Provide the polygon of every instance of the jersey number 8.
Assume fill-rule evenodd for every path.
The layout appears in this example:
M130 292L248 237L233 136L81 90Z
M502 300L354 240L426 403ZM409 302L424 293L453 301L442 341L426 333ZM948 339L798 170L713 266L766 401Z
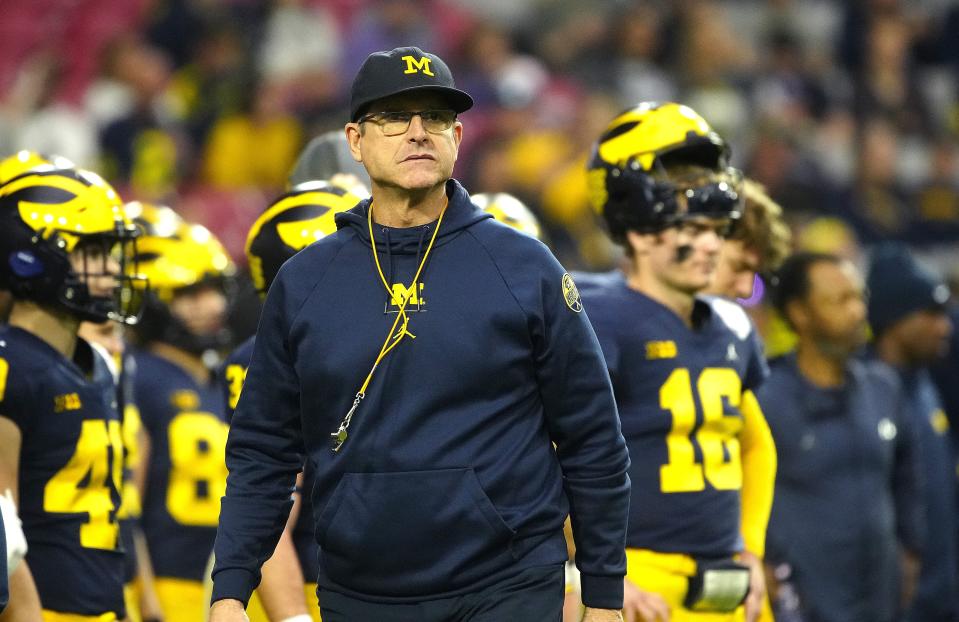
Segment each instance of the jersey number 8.
M217 526L221 498L225 492L227 471L225 463L225 447L228 434L228 426L211 413L197 412L182 412L171 421L169 428L169 444L172 467L166 498L167 508L171 516L179 523L192 526Z

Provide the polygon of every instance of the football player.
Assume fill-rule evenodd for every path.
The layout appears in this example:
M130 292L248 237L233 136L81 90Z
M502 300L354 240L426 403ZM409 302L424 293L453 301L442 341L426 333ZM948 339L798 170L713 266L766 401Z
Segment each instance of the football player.
M713 282L705 291L710 294L727 298L750 299L753 295L757 274L775 272L790 252L791 232L783 217L783 210L768 194L762 185L750 179L745 179L742 186L744 202L743 214L723 246Z
M275 200L253 224L248 235L245 249L254 286L264 298L281 265L301 249L335 231L334 214L352 208L364 197L341 186L323 181L313 181L299 184ZM303 491L312 490L309 472L304 472L299 479L290 518L273 556L263 567L260 586L248 606L247 613L253 622L320 619L316 596L316 578L318 574L318 552L313 530L312 504L302 502ZM230 416L238 402L243 381L253 350L255 335L236 348L227 359L224 367L225 385L228 389L228 412ZM291 593L290 588L296 588L298 593ZM296 587L305 585L304 591Z
M118 392L118 409L122 414L122 435L124 452L121 503L117 516L120 524L120 535L125 554L124 575L124 591L128 622L137 622L163 619L154 588L152 568L147 557L137 553L145 547L139 524L142 509L140 491L143 486L145 471L142 464L141 448L146 441L138 409L133 398L133 380L135 376L135 365L124 337L120 324L109 322L104 323L84 322L80 325L79 335L102 353L111 365Z
M14 299L8 325L0 328L0 489L13 489L29 548L24 564L13 578L10 606L0 619L42 619L46 622L112 621L124 618L122 574L124 560L117 518L120 501L123 451L114 380L106 360L77 334L81 321L133 323L137 317L132 304L132 272L126 267L137 231L125 217L119 197L106 181L87 171L46 166L22 172L0 188L0 288L11 291Z
M729 301L699 295L711 285L724 241L742 214L741 175L727 166L728 149L722 138L693 109L674 103L643 103L615 117L597 142L588 168L591 201L604 217L613 240L624 248L628 266L624 273L579 280L584 302L606 357L631 458L632 495L627 545L626 615L631 619L716 622L757 618L764 593L762 557L774 479L775 451L767 426L753 394L768 372L755 331L741 307Z
M143 491L142 526L155 576L154 583L165 621L202 622L207 608L203 595L203 576L213 545L226 475L224 452L227 433L224 398L210 369L218 362L217 352L228 344L225 323L228 281L235 269L223 246L206 228L183 221L171 208L133 202L127 205L127 214L144 232L137 244L138 270L149 279L149 290L143 290L143 318L134 331L138 347L133 356L136 367L134 396L147 437L143 453L146 461L146 480Z

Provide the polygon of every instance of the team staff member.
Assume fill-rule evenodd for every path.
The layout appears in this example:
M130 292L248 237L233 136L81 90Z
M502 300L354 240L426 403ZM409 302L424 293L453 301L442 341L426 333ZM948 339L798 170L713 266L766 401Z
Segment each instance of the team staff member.
M127 206L129 216L144 232L137 244L138 271L149 279L150 288L145 297L143 318L136 328L134 396L146 434L143 452L147 467L142 500L142 527L155 576L154 583L164 619L170 622L202 622L208 609L203 594L203 577L212 549L226 474L224 455L227 432L223 394L205 358L225 345L224 328L226 308L225 281L233 273L233 265L219 241L204 227L183 222L169 207L132 203Z
M779 463L774 502L767 535L770 563L790 566L803 620L814 622L845 622L853 619L886 622L899 619L901 586L911 592L915 578L900 572L900 545L914 559L922 544L922 485L917 458L917 439L904 412L900 384L884 365L856 358L866 339L866 308L862 279L852 264L831 254L799 253L789 258L777 273L778 284L772 291L773 304L799 336L797 352L772 360L770 377L758 393L777 446Z
M919 455L925 486L924 504L926 508L925 539L920 562L920 575L915 598L907 615L909 622L954 622L959 614L959 560L956 535L957 478L955 452L949 430L949 424L928 368L947 353L953 328L946 307L950 294L945 282L913 260L908 248L890 244L877 249L871 258L867 286L869 291L868 318L875 337L873 353L893 369L900 379L907 403L906 413L918 432L920 447Z
M597 142L590 165L592 202L603 214L613 240L624 247L629 266L623 275L606 275L583 287L584 301L604 351L632 460L630 477L633 484L627 545L627 610L641 620L706 621L756 619L765 592L761 559L775 471L775 449L753 393L768 373L756 334L742 308L727 300L697 296L711 284L725 237L742 214L741 175L726 165L727 149L722 139L691 108L673 103L642 103L615 118Z
M46 167L26 172L0 188L0 287L10 290L15 298L8 325L0 330L0 489L14 489L29 549L21 568L25 573L14 586L6 619L38 620L42 618L46 622L106 622L124 618L122 574L124 557L119 542L117 511L119 507L123 452L113 377L104 359L76 334L81 320L133 322L135 315L126 305L132 299L125 265L136 230L124 217L119 198L111 187L94 174L84 171Z
M466 190L450 178L463 130L455 115L469 108L473 101L455 86L444 61L414 47L373 54L362 65L352 87L351 122L345 127L353 155L370 173L373 198L336 218L339 230L284 263L268 295L243 393L234 416L227 453L230 474L217 540L212 621L243 620L243 608L286 520L294 477L307 453L316 482L311 493L320 548L319 599L324 620L560 619L563 602L564 520L571 510L588 620L617 619L622 605L623 541L628 499L627 455L601 354L571 279L540 242L499 223L470 203Z

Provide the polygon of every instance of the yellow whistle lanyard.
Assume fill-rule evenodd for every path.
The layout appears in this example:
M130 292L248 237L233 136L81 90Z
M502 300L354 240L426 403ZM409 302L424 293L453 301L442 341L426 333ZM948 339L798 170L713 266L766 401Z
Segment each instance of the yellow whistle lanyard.
M406 336L415 339L415 335L408 331L409 318L406 313L405 308L412 295L418 291L418 281L438 234L448 203L448 198L437 220L436 227L421 261L413 278L411 286L400 300L396 301L394 292L387 281L379 261L373 234L373 221L372 217L373 203L371 202L368 211L368 228L370 236L372 253L379 277L391 300L396 302L398 307L397 316L369 372L357 393L350 409L340 424L338 430L331 434L332 452L338 452L347 439L349 427L353 417L365 395L367 389L379 364Z

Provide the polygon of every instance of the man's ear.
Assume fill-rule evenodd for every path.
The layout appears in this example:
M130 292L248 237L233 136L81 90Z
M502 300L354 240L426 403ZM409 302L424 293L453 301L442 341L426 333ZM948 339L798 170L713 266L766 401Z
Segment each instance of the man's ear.
M788 323L797 331L804 331L811 321L807 307L801 300L792 300L785 305L784 312Z
M633 254L638 256L643 255L648 253L653 242L654 234L642 233L632 230L626 230L626 240L633 251Z
M361 138L361 132L359 124L355 123L347 123L344 129L352 158L357 162L363 162L359 145Z
M454 138L457 146L461 143L463 134L463 124L459 121L455 121L453 127Z

